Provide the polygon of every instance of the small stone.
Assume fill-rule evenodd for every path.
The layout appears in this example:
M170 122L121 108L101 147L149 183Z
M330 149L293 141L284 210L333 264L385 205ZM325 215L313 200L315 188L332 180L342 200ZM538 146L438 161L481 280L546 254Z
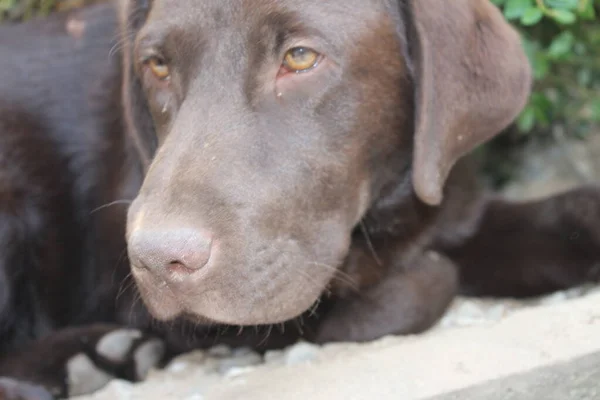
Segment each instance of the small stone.
M254 353L252 349L248 347L241 347L234 350L233 349L232 356L235 357L244 357L251 353Z
M218 345L208 350L208 353L207 351L209 357L220 358L224 358L232 356L233 352L231 348L225 345Z
M229 370L233 368L237 368L248 367L258 365L262 363L263 361L262 357L259 354L252 352L247 353L247 354L233 358L223 359L220 363L218 370L221 375L227 374Z
M492 307L489 311L489 318L494 321L499 321L505 317L507 313L507 308L506 306L502 304L498 304L498 305Z
M182 362L191 365L197 365L202 364L206 361L207 357L206 353L200 350L198 350L178 357L171 361L169 365L176 363Z
M284 364L285 360L284 359L284 352L280 350L270 350L272 351L267 351L264 356L265 363L268 364L279 365Z
M231 368L225 372L224 376L227 378L234 378L251 372L255 370L257 368L250 366L246 366L248 367L235 367Z
M113 380L106 389L111 391L120 399L128 398L132 392L134 387L132 383L127 381L121 380Z
M312 362L318 357L320 348L318 346L305 342L301 342L288 349L285 353L285 365L294 365Z
M189 362L185 361L174 361L165 368L165 371L169 373L177 374L185 372L191 368L191 364Z
M540 301L540 304L546 306L559 304L563 303L568 300L566 292L558 292L551 295L547 296Z

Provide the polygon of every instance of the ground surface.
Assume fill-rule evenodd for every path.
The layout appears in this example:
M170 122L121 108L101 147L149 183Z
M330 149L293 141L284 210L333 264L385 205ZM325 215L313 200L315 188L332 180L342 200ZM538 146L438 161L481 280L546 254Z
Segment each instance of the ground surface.
M176 399L191 400L230 399L265 400L272 399L301 400L400 399L465 400L600 399L600 290L557 294L535 304L458 300L450 313L437 328L420 337L388 338L366 345L348 344L329 345L321 348L302 343L282 352L268 353L264 359L249 351L217 348L209 352L199 352L176 359L165 371L155 371L145 383L137 385L116 381L97 394L80 400L165 400Z

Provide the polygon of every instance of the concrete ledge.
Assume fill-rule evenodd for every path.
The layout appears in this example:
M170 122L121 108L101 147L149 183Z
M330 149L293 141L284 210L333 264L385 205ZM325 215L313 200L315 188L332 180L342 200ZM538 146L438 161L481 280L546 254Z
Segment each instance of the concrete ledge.
M270 362L238 369L233 373L219 374L207 368L206 356L199 357L197 365L175 372L157 372L145 383L133 386L117 381L90 399L105 400L131 399L248 400L364 400L425 400L517 400L582 400L600 391L600 292L579 299L517 310L497 321L456 328L439 328L419 337L387 338L367 345L339 344L313 349L314 353L307 361L291 365Z
M588 356L577 358L571 361L562 363L549 367L537 369L527 373L515 375L504 379L497 380L475 387L445 395L435 397L428 400L530 400L534 399L545 400L600 400L600 352Z

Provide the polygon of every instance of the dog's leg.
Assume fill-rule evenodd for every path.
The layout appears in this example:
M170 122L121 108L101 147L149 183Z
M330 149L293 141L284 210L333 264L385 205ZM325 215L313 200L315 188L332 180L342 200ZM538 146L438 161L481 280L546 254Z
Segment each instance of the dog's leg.
M455 295L458 285L457 271L455 265L445 257L432 251L420 254L409 262L393 258L384 279L364 290L358 292L333 305L332 309L328 312L319 328L315 341L319 343L338 341L369 341L389 334L413 334L422 332L434 325L445 312ZM362 263L369 259L363 256L350 261L361 263L357 270L363 271L377 269L377 262L370 269Z
M162 341L138 331L110 325L97 325L63 330L36 342L21 351L3 356L0 362L0 375L7 378L0 378L0 399L21 399L25 400L50 399L54 397L76 396L93 392L101 388L114 378L136 381L143 380L151 368L158 366L164 361L166 354L165 347Z
M476 296L523 297L540 295L594 281L600 280L600 187L586 186L540 200L517 203L499 199L490 200L483 204L472 227L461 233L451 229L441 233L437 241L436 249L445 254L460 267L461 283L463 294Z

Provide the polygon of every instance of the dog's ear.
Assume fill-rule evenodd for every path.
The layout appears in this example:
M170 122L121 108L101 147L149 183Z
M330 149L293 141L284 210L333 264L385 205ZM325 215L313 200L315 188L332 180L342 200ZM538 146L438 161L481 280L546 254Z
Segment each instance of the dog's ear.
M153 119L144 94L141 82L135 71L133 56L134 42L137 34L145 22L150 11L152 0L123 0L118 3L120 30L120 39L122 43L122 99L126 128L133 140L143 165L147 170L158 146Z
M487 0L400 0L408 25L409 52L415 79L415 103L416 107L413 168L413 183L416 194L426 205L439 205L443 199L444 185L450 171L457 160L501 131L513 121L526 103L531 88L531 71L518 34L504 19L499 10Z

